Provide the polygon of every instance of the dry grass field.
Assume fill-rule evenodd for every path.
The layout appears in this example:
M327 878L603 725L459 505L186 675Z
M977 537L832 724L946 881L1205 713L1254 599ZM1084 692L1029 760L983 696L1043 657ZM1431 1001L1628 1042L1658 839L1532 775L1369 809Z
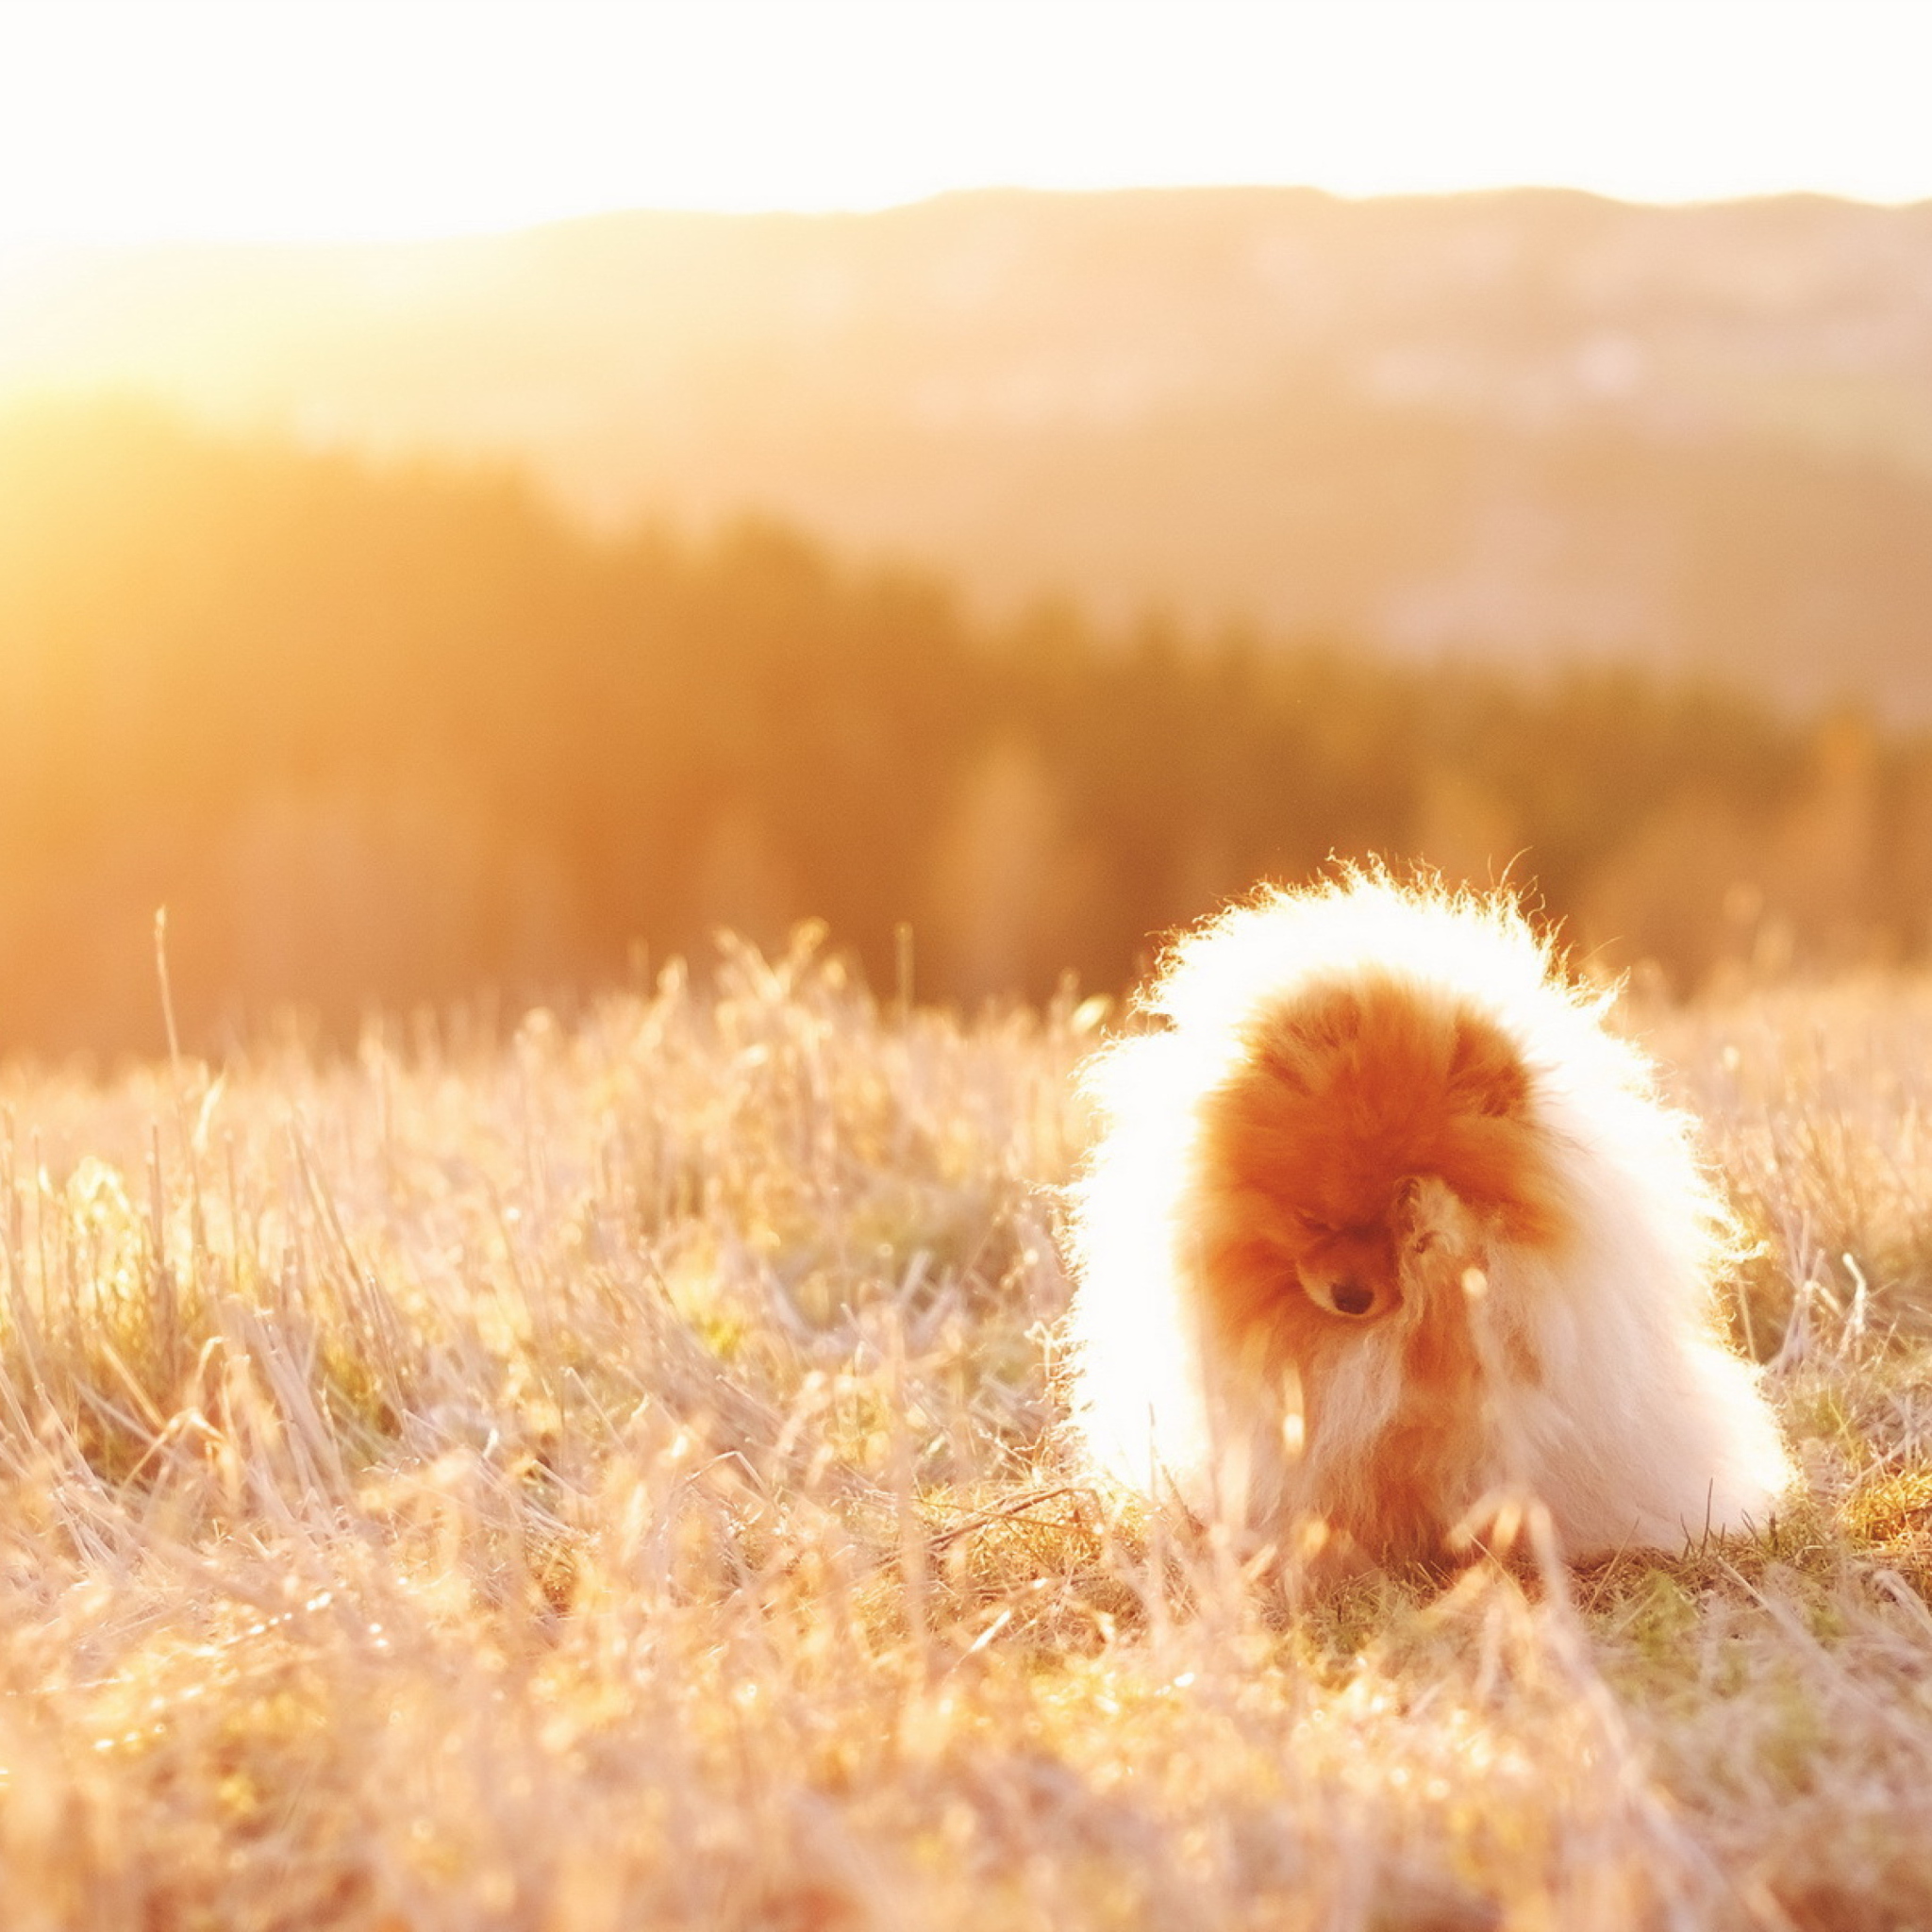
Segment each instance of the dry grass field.
M338 1058L273 1038L221 1067L167 1059L98 1079L16 1064L0 1080L0 1897L8 1927L701 1928L1363 1928L1902 1927L1932 1921L1932 986L1902 980L1771 991L1630 1017L1672 1069L1763 1249L1734 1291L1740 1333L1767 1360L1809 1489L1762 1539L1591 1569L1368 1579L1311 1601L1223 1543L1187 1543L1083 1491L1056 1455L1054 1191L1079 1159L1084 1129L1069 1076L1105 1021L1093 1004L959 1020L874 1001L804 938L782 961L729 950L719 970L558 1019L392 1022Z

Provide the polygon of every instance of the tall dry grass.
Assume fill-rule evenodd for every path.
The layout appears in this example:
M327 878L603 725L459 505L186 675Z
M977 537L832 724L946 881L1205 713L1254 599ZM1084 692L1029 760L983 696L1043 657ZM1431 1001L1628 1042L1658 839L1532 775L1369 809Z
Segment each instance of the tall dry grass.
M372 1028L349 1061L270 1041L230 1065L142 1064L104 1082L18 1065L0 1076L0 1892L8 1927L1378 1927L1887 1926L1932 1922L1932 1471L1931 991L1897 981L1639 1016L1699 1110L1764 1252L1738 1289L1739 1326L1768 1357L1811 1489L1763 1541L1556 1575L1377 1579L1298 1603L1221 1544L1190 1545L1091 1496L1055 1458L1053 1200L1085 1132L1068 1078L1096 1030L1091 1005L958 1019L875 1003L805 938L779 961L734 948L701 991L678 974L565 1023L534 1013L505 1039L457 1019Z

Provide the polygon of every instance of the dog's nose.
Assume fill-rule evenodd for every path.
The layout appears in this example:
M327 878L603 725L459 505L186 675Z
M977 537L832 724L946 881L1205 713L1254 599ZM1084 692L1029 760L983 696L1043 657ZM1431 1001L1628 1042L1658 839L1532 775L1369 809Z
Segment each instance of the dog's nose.
M1333 1307L1338 1313L1350 1316L1366 1315L1374 1306L1374 1296L1371 1289L1353 1281L1339 1281L1331 1285L1330 1297Z

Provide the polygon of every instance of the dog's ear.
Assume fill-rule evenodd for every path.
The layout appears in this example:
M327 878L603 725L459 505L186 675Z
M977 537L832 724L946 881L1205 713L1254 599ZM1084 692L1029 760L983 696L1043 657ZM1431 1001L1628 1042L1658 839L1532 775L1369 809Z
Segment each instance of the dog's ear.
M1457 1019L1449 1066L1449 1090L1466 1111L1489 1117L1516 1120L1526 1115L1529 1094L1528 1075L1513 1044L1493 1023L1475 1015L1462 1014Z

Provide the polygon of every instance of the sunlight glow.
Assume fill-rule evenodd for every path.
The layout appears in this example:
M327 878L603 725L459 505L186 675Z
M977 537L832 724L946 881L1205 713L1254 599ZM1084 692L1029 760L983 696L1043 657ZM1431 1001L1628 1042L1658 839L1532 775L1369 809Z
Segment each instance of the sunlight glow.
M1544 183L1660 201L1804 190L1890 201L1932 195L1932 143L1923 139L1922 77L1932 66L1932 11L1911 0L1704 0L1696 7L1632 7L1624 0L1310 0L1271 5L1071 0L1019 8L943 0L655 1L650 6L427 0L391 6L8 0L0 27L0 245L177 240L369 240L490 230L623 207L815 209L878 207L973 185L1076 187L1299 181L1351 194Z

